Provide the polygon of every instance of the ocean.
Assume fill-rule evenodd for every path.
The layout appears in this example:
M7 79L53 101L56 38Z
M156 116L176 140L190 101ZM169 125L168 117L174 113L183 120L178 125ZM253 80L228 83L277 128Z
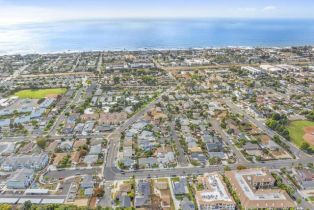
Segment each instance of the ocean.
M149 20L117 20L98 20L72 21L52 23L31 24L0 26L0 54L15 54L63 52L74 51L113 50L132 50L155 49L175 49L198 48L229 47L230 46L253 47L283 47L305 45L314 45L314 20L306 19L300 19L296 20L288 19L207 19L193 19Z

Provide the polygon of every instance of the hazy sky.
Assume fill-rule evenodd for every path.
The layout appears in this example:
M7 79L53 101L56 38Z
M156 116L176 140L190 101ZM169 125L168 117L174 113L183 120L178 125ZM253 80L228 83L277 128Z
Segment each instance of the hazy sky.
M314 4L314 0L48 0L0 0L0 24L5 25L27 23L49 22L58 21L84 19L117 18L197 18L201 17L218 18L314 18L314 11L313 13Z

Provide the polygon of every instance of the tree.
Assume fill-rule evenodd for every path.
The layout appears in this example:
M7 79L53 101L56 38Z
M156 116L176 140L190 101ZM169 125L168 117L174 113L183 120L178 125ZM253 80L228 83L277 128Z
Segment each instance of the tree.
M302 143L302 144L300 148L304 151L309 151L310 149L310 144L306 142Z
M114 84L118 84L120 82L120 78L119 77L115 77L113 78Z
M301 198L297 198L297 203L300 205L302 203L302 199Z
M94 193L97 198L98 197L103 197L104 193L104 190L102 188L98 187L94 190Z
M8 204L0 204L0 209L3 210L12 210L12 206Z
M24 203L21 209L24 210L30 210L32 208L32 204L31 201L28 201L24 202Z
M232 169L228 166L225 166L224 169L226 171L230 171Z
M47 140L44 138L41 138L37 139L37 145L42 149L44 149L46 146Z
M237 170L243 170L248 168L242 165L238 165L237 168Z
M311 121L314 121L314 109L313 111L306 115L306 118Z

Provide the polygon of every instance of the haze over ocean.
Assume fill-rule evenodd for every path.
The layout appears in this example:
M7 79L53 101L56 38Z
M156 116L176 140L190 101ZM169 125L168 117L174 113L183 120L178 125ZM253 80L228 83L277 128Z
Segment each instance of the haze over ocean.
M314 19L217 19L165 19L161 20L125 19L107 20L74 21L38 24L26 24L20 25L0 26L0 54L61 52L72 51L107 50L118 50L157 49L198 48L234 46L261 47L281 47L303 45L314 45Z

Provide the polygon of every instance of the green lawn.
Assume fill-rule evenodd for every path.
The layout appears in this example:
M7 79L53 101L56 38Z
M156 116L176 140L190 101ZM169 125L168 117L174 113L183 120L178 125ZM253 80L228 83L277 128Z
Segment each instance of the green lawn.
M304 141L303 137L305 133L304 132L304 128L310 126L314 126L314 122L308 121L293 121L289 123L288 130L291 138L294 144L295 144L299 147L301 146ZM312 145L313 150L314 149L314 145Z
M48 96L55 95L59 95L63 94L68 90L65 88L55 88L51 89L32 89L22 90L15 93L14 95L20 97L18 98L22 98L39 99L44 98Z

